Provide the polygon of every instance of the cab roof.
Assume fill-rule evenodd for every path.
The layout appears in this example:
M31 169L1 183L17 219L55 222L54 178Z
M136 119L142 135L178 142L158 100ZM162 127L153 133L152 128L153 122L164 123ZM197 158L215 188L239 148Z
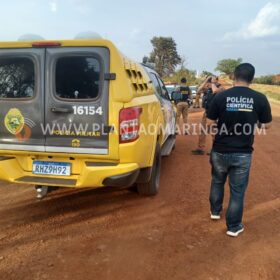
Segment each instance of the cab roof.
M48 47L52 46L61 47L93 47L91 46L101 47L116 48L114 44L111 41L103 39L76 39L74 40L44 40L22 41L0 42L0 49L26 48L39 47Z

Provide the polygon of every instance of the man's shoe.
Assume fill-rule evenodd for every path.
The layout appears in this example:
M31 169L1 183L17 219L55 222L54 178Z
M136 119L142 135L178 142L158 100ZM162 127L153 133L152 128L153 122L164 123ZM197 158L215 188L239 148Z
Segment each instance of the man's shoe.
M192 150L192 154L195 155L204 155L205 153L206 152L200 149L195 149L197 150Z
M220 220L221 218L222 217L218 214L212 214L210 211L210 216L212 220Z
M234 230L228 230L226 234L229 236L234 237L238 237L238 235L244 231L244 226L242 225L240 225L239 228L238 228Z

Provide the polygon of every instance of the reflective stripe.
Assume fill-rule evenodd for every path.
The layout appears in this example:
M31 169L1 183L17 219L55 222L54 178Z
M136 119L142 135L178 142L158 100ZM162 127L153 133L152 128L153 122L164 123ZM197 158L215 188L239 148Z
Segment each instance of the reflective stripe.
M61 147L47 146L25 145L5 144L0 144L0 150L7 150L26 151L47 152L64 153L89 154L93 154L104 155L108 154L108 149L88 148L81 148Z
M3 150L15 150L30 151L45 152L45 146L28 145L24 145L8 144L0 144L0 149Z
M46 152L55 152L70 153L87 154L95 154L104 155L108 154L108 149L104 149L86 148L76 148L60 147L46 146Z

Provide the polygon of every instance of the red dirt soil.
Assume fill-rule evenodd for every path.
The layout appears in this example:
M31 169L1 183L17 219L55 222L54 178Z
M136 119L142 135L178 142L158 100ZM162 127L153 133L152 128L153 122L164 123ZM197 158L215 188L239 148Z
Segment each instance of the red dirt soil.
M96 190L62 190L52 193L44 200L40 202L35 200L35 192L31 186L22 186L2 182L0 188L0 279L10 280L63 279L111 279L115 280L146 279L180 279L213 280L280 279L280 198L279 177L280 151L280 105L273 105L274 123L267 136L257 136L250 183L246 199L246 204L244 216L245 232L236 239L227 237L224 216L221 221L213 222L209 219L209 207L208 200L210 177L209 157L205 156L193 156L190 151L196 147L197 136L178 136L176 148L171 156L163 159L160 194L153 198L141 197L127 190L100 189ZM202 111L194 111L190 114L192 122L199 122L202 115ZM225 208L228 200L228 186L227 193Z

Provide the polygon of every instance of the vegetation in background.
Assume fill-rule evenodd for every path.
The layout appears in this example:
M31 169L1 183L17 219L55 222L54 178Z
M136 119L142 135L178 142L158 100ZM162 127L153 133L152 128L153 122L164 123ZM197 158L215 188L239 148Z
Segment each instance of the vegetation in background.
M191 70L187 69L185 65L185 61L186 61L184 57L183 58L182 56L181 61L179 68L172 74L168 76L163 77L163 80L166 82L176 83L180 83L180 82L182 78L186 78L189 85L196 85L198 82L196 76L196 71Z
M277 76L272 75L268 75L266 76L261 76L254 79L254 83L260 84L271 85L280 85L280 80L277 80Z
M143 63L154 63L155 67L155 69L159 74L159 75L163 77L165 76L169 76L175 73L176 66L180 64L181 60L181 58L178 53L177 50L177 45L173 38L171 37L153 37L151 41L151 42L153 46L153 50L148 58L146 55L143 59Z
M198 82L196 76L196 72L191 70L189 70L185 68L186 69L180 69L176 71L175 72L172 76L162 78L165 82L178 83L179 83L184 76L187 80L187 83L190 85L196 85Z
M239 59L224 59L219 61L215 70L230 77L231 76L232 76L236 67L242 63L242 58L237 58Z
M274 99L272 100L280 101L280 86L274 85L256 84L254 84L250 87L255 90L265 94L269 99Z
M279 101L280 101L280 93L266 92L263 93L267 96L267 98L274 100Z

